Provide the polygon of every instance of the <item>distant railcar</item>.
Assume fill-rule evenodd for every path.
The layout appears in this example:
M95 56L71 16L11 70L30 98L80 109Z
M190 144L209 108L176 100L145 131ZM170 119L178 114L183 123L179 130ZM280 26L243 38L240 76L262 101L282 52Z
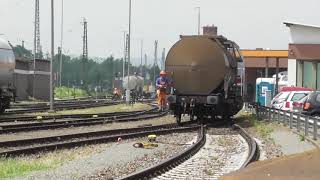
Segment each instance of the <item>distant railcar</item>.
M178 124L181 120L181 114L189 114L192 120L196 117L201 120L204 116L214 118L218 116L229 117L240 111L243 105L242 91L243 79L243 73L239 72L243 70L243 60L238 45L222 36L181 36L181 39L175 44L172 47L168 53L165 64L165 68L168 75L173 81L173 88L170 95L167 96L167 101L169 104L169 109L175 114Z
M128 89L135 92L137 96L138 97L142 97L143 93L143 89L144 81L143 77L136 75L132 75L130 76L129 77L129 83L128 80L128 76L125 76L123 82L123 89L127 90Z
M8 42L0 38L0 113L3 113L6 109L10 107L10 102L13 97L14 97L13 76L15 65L15 57L12 48Z

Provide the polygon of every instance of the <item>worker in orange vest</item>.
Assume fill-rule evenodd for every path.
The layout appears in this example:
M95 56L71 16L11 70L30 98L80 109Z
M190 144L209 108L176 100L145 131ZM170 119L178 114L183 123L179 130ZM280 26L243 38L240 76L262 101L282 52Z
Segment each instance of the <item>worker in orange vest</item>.
M166 107L166 90L171 84L171 83L170 79L166 77L166 73L165 71L161 71L160 73L160 77L156 80L157 93L158 101L159 110L161 111L165 109Z

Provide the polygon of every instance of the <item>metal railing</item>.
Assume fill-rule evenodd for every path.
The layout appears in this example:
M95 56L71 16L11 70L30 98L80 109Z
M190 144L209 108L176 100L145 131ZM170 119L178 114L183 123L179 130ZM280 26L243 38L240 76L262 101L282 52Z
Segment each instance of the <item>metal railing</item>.
M262 106L256 106L250 105L249 104L248 109L252 114L256 114L257 118L259 119L263 119L270 122L282 123L284 125L289 127L290 129L295 130L301 135L307 137L311 136L313 140L317 140L318 139L320 135L318 131L318 130L320 126L320 119L310 116L299 113L286 111L278 109Z

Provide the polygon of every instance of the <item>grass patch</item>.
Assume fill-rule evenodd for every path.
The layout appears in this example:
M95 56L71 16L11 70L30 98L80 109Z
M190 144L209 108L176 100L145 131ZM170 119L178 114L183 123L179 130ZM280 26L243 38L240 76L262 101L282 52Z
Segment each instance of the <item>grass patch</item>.
M270 136L273 131L273 129L271 125L270 124L258 119L256 115L248 113L248 112L241 111L235 116L236 118L240 123L241 126L241 123L245 124L245 126L254 127L259 135L264 138L270 138Z
M149 105L141 103L137 103L132 106L131 105L129 106L125 104L121 104L115 105L106 106L90 108L73 110L67 110L59 111L52 113L44 112L32 113L28 113L24 115L27 115L43 116L52 115L60 115L79 114L96 114L103 113L122 112L126 112L144 110L151 109L151 107Z
M305 141L305 136L303 134L299 134L299 137L300 141Z
M16 158L12 159L12 158L7 159L1 158L0 161L0 179L4 178L8 178L16 176L21 176L29 172L34 171L46 170L50 168L56 167L59 163L59 161L51 159L52 160L44 160L40 158L38 159L20 158L22 159Z
M13 158L0 158L0 179L5 179L12 178L18 176L22 176L34 171L41 171L48 170L56 168L69 161L85 158L95 153L98 153L103 151L111 145L107 144L102 144L99 145L86 146L68 150L61 150L44 154Z
M76 98L83 97L87 97L88 95L86 91L78 88L75 88L75 89L62 86L63 87L55 87L54 91L55 95L56 98L63 99L67 99L75 97Z

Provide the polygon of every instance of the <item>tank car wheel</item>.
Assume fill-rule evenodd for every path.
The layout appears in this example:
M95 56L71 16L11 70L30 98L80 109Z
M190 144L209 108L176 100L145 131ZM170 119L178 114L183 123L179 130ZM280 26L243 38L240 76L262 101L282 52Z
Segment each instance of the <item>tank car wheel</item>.
M179 114L177 115L176 116L176 121L178 125L181 125L181 116L183 115Z

